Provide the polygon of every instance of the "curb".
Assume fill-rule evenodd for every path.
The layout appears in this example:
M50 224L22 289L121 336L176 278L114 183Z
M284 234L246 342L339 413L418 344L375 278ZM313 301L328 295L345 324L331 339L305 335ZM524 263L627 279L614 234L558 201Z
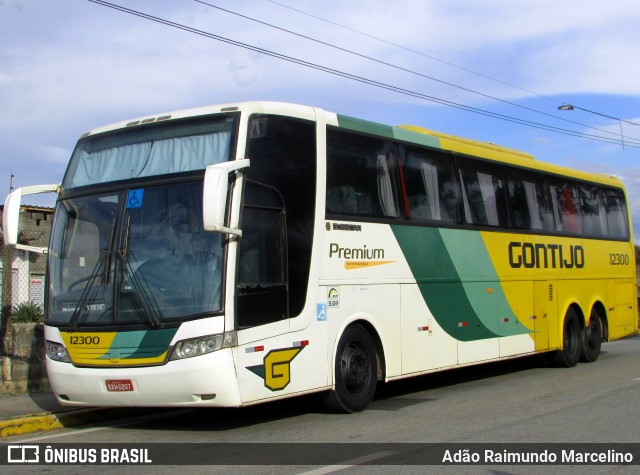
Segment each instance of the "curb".
M110 420L121 419L133 415L140 415L144 412L138 408L137 410L107 407L108 408L91 408L67 411L56 413L45 413L20 416L0 421L0 438L8 437L48 431L69 427L83 425Z

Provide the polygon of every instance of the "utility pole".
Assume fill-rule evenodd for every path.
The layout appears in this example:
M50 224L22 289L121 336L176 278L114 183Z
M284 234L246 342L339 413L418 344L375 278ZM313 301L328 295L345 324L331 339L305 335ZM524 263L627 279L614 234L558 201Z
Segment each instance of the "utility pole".
M0 243L2 258L2 290L0 321L0 356L4 357L7 353L6 340L5 338L12 311L12 282L13 250L13 246L5 245L4 243ZM10 192L13 192L13 184L14 174L10 175Z

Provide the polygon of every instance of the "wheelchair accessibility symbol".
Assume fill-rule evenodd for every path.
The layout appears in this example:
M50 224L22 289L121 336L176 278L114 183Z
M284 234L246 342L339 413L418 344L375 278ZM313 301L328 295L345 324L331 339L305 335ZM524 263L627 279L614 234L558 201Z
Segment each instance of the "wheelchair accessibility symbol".
M319 321L326 321L327 317L327 305L323 303L318 303L317 306L317 315L316 320Z
M136 189L134 190L130 190L128 194L126 208L141 208L143 200L144 189Z

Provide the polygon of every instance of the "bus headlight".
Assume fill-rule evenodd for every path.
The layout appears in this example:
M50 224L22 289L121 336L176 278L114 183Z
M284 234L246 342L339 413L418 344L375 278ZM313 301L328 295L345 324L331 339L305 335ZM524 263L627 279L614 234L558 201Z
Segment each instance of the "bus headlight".
M46 343L46 351L47 355L51 360L70 363L71 361L70 357L64 345L48 341Z
M188 358L202 355L237 345L237 336L236 332L227 332L222 334L211 335L180 341L175 345L171 358L173 360Z

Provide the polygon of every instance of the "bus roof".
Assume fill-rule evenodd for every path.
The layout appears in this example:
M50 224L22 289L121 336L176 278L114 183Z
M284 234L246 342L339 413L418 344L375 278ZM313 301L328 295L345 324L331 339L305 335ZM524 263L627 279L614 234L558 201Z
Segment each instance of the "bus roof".
M621 182L617 177L604 174L595 174L536 160L534 156L525 152L487 142L483 142L434 131L417 126L407 125L401 125L397 127L438 138L442 149L474 156L478 156L511 164L562 175L566 175L585 180L601 182L616 186L621 186Z
M534 170L538 170L579 179L621 187L622 183L618 178L603 174L595 174L535 160L533 155L514 149L494 144L456 136L435 131L414 125L391 126L322 110L309 106L281 102L259 101L250 101L206 106L152 115L95 128L82 135L84 137L118 129L185 118L228 112L236 112L288 115L313 121L319 113L324 114L327 124L401 141L407 143L413 143L510 164Z
M344 128L395 139L408 143L413 143L432 147L457 153L510 164L521 167L603 184L618 187L624 187L620 179L610 175L592 173L536 160L533 155L514 149L494 144L456 136L427 129L419 126L409 125L390 126L342 115L337 115L337 125Z

